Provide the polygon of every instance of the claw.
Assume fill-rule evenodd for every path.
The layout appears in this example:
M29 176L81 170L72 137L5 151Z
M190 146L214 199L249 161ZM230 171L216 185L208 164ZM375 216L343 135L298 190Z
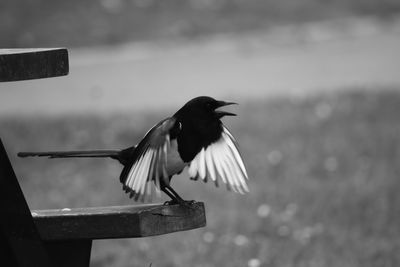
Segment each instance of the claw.
M165 201L163 205L168 206L172 205L181 204L176 200L175 199L173 200Z
M189 208L193 210L195 209L193 206L193 204L197 201L192 200L188 201L189 200L184 200L179 203L179 204L187 208Z

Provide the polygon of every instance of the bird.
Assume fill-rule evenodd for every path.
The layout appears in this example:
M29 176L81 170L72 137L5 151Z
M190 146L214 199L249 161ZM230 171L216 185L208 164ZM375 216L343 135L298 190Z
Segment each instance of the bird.
M138 144L121 150L60 151L44 152L19 152L18 157L30 157L35 156L53 158L94 157L108 157L119 161L124 166L119 178L124 191L136 201L152 194L152 183L157 193L161 191L171 198L166 204L186 204L195 202L184 200L171 186L171 180L173 176L179 174L187 167L190 179L194 180L213 181L217 187L223 182L228 190L243 194L249 191L248 182L249 178L246 169L237 141L221 120L224 116L236 116L236 114L220 110L220 108L238 103L217 100L208 96L200 96L190 100L173 115L162 120L152 127Z

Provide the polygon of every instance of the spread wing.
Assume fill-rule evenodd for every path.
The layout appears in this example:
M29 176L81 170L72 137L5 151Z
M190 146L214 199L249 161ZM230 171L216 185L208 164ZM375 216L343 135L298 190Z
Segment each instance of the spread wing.
M157 191L159 194L161 178L162 179L167 182L169 178L166 170L167 164L167 156L170 145L170 132L174 127L176 120L175 118L167 118L151 128L136 148L131 162L125 166L121 174L120 179L124 190L137 200L141 197L152 195L151 184L154 179Z
M227 186L228 190L232 189L234 192L238 192L242 194L249 191L247 183L248 177L245 166L237 146L236 140L225 126L223 126L223 131L219 140L202 149L191 162L188 172L190 176L196 179L200 178L206 182L210 178L218 187L218 181L221 180Z

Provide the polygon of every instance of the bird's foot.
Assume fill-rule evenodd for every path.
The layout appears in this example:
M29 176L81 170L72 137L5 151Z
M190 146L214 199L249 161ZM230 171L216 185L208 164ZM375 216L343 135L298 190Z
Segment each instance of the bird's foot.
M183 201L185 204L192 205L196 203L196 201L194 200L185 200Z
M163 205L168 206L172 205L181 204L177 201L179 200L174 199L173 200L165 201Z
M163 206L164 205L174 205L178 204L186 207L189 208L193 209L193 204L197 202L194 200L182 200L174 199L169 201L164 202Z
M183 200L178 203L182 206L185 206L183 207L189 208L193 210L195 209L193 205L196 202L193 200Z

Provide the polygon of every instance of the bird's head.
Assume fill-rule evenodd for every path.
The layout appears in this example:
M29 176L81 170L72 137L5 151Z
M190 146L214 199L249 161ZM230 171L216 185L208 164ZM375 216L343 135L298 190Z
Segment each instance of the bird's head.
M229 112L221 110L219 109L222 107L238 103L215 100L216 99L206 96L201 96L193 99L186 103L175 115L182 116L190 116L196 118L200 120L211 121L219 120L225 116L236 116L236 114Z

